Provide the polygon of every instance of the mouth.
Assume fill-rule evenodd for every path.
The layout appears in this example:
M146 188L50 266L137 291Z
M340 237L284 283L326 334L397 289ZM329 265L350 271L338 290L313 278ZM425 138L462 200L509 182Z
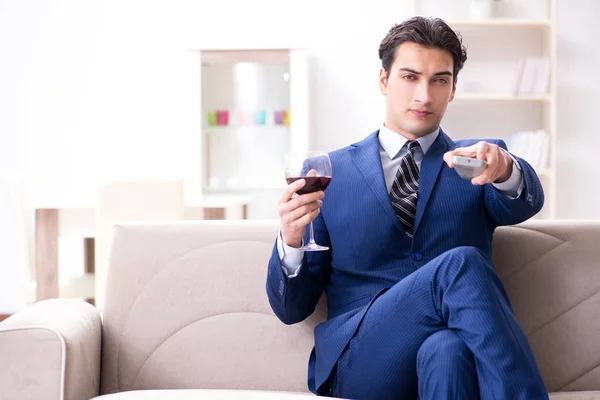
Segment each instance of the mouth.
M420 118L423 118L433 114L432 112L425 110L411 109L410 112L411 112L416 116Z

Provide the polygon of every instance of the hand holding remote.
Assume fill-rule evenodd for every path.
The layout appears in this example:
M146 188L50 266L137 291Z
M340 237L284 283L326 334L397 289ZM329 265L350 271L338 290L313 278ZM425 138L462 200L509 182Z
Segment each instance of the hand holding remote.
M471 146L454 149L444 154L444 160L450 168L455 168L454 156L460 157L461 167L457 167L457 173L461 174L458 169L472 172L465 172L466 179L471 179L472 185L483 185L489 183L502 183L509 179L512 172L513 162L509 154L497 145L483 141L481 141ZM476 161L483 161L485 166L481 172L477 167L481 168L481 164ZM476 168L470 167L463 167L466 164L474 164ZM462 158L467 158L472 160L470 163ZM477 173L473 178L468 176Z

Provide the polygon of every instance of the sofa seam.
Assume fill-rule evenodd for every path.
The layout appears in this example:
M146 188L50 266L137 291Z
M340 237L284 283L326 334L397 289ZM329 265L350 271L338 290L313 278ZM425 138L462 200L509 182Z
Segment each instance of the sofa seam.
M561 317L566 314L593 297L599 294L600 294L600 289L597 289L594 293L586 297L580 301L570 307L566 310L557 315L541 325L541 326L537 328L533 331L527 334L527 338L528 337L532 336L537 333L541 330L546 327L557 319Z

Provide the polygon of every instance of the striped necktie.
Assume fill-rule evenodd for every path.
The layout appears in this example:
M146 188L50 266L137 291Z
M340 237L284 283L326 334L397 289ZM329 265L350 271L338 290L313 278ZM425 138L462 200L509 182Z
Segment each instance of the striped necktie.
M419 175L419 171L414 158L415 151L420 147L418 141L407 141L408 151L402 158L398 170L390 191L390 198L397 217L404 228L408 236L412 238L416 211L416 206L418 197Z

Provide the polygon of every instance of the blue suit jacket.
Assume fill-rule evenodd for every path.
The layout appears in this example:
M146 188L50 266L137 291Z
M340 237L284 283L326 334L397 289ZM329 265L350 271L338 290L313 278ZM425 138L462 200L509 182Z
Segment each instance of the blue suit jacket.
M519 223L536 214L542 208L544 197L539 180L533 169L526 161L517 158L524 177L524 188L518 199L510 199L498 192L492 185L476 186L463 179L443 162L443 154L452 149L473 144L478 140L465 140L453 142L442 130L422 161L413 240L406 235L393 210L386 187L380 158L378 130L359 143L330 153L333 171L331 183L325 192L321 213L314 221L316 243L329 246L331 250L322 252L306 252L298 276L289 279L283 271L276 245L269 262L266 288L271 307L280 320L287 324L299 323L312 313L324 290L327 295L328 319L315 328L315 346L310 358L308 376L309 389L315 393L327 379L333 367L357 329L371 302L381 293L445 251L461 246L473 246L481 250L491 258L492 235L497 226ZM506 149L502 140L489 140Z

